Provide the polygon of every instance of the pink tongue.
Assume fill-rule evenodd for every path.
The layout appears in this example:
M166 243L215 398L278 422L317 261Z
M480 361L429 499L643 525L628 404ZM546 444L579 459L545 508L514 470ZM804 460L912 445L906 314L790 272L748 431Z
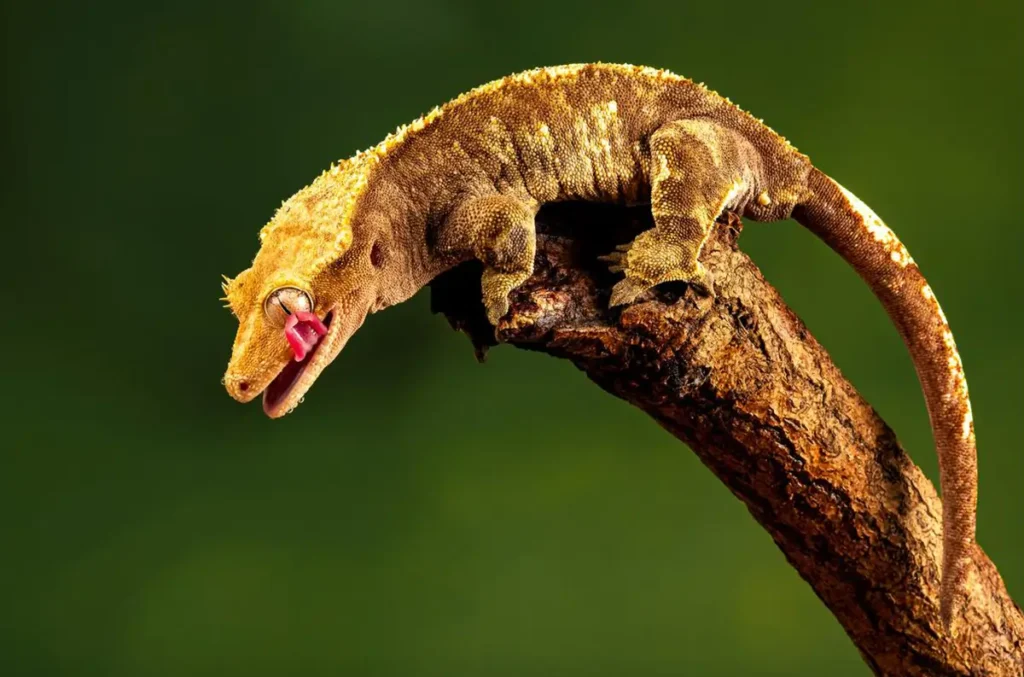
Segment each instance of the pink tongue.
M302 361L306 356L317 344L322 336L327 333L327 328L323 323L314 313L303 311L297 311L288 316L284 328L285 336L293 351L295 361Z

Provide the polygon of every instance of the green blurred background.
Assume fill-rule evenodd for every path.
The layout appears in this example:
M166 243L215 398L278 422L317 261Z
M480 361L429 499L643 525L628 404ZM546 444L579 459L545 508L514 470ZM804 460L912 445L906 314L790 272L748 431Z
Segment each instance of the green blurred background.
M469 87L527 67L591 60L624 61L664 67L703 81L763 118L874 207L901 234L945 304L970 376L981 455L980 539L1018 600L1024 600L1022 396L1022 92L1024 5L1018 0L955 8L954 3L632 2L563 4L436 2L108 2L4 6L5 96L3 212L7 319L2 337L4 446L0 461L0 673L6 675L368 675L865 675L868 671L836 622L731 494L680 444L631 407L599 391L567 363L503 347L478 366L467 341L429 313L427 293L370 320L294 415L277 422L230 400L219 384L236 325L219 303L219 275L244 269L257 248L256 232L280 202L330 164ZM907 354L866 287L811 235L790 223L749 227L742 242L932 478L937 474L924 407Z

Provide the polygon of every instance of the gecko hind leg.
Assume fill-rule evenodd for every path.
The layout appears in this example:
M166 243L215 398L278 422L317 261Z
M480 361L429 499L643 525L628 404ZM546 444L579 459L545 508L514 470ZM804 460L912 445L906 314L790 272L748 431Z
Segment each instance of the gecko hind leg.
M437 244L438 253L463 259L476 258L484 264L484 271L481 278L482 298L490 324L496 326L509 309L509 294L532 275L536 250L535 217L538 207L536 203L505 195L488 195L467 200L453 210L440 229Z
M754 151L737 133L707 120L683 120L664 125L652 134L650 141L651 191L651 206L655 227L640 234L628 245L602 258L610 263L610 271L624 273L625 277L613 287L610 302L614 306L630 303L645 291L661 283L672 281L695 283L707 288L706 273L698 258L717 218L725 208L731 206L746 193L749 181L745 179Z

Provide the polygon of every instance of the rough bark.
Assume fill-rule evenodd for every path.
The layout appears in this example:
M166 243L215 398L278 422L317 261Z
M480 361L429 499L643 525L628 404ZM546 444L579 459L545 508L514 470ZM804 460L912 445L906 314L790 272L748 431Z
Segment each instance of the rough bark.
M600 387L640 408L688 446L745 505L840 622L874 672L883 675L1024 675L1024 616L1008 594L994 564L977 548L978 586L954 641L940 627L938 603L942 508L935 489L900 447L892 431L844 378L823 349L735 243L742 224L733 216L720 225L701 259L711 275L712 293L682 285L665 285L629 308L609 310L606 301L615 278L595 259L652 224L645 210L568 203L544 208L538 218L539 241L535 275L513 295L513 307L495 332L486 322L479 299L479 265L466 264L442 276L432 283L432 306L470 336L480 356L497 341L569 359Z

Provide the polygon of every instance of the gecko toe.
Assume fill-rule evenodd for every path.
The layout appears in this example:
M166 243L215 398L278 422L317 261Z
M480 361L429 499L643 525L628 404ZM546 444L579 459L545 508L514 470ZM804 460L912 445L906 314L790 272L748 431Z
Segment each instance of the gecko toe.
M649 288L649 286L628 277L617 283L613 286L609 303L609 307L614 307L631 303L641 294Z
M607 254L596 257L599 261L609 263L608 270L613 273L622 273L627 271L627 256L628 252L631 247L631 243L617 245L615 250Z

